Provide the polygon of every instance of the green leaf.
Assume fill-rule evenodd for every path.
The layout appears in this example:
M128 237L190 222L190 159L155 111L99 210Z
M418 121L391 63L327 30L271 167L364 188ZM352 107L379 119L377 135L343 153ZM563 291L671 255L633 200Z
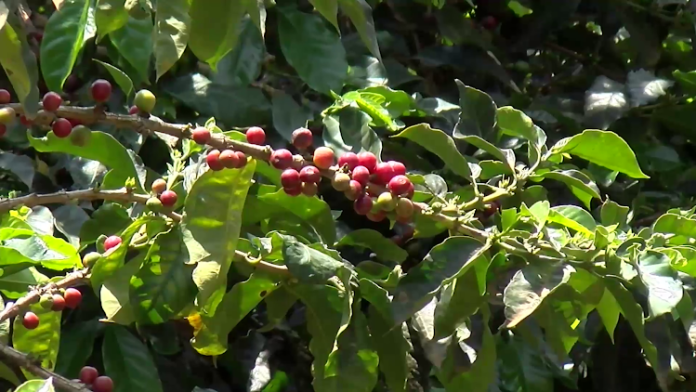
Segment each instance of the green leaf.
M310 88L328 95L330 91L338 92L342 89L344 81L347 77L348 67L345 50L336 31L329 30L320 17L295 10L285 10L278 15L278 25L281 49L287 61L296 71L301 78ZM313 37L309 41L307 37Z
M116 67L110 64L104 62L97 59L92 60L100 64L108 71L111 76L121 89L128 98L133 90L133 83L129 76L124 72Z
M181 57L187 46L191 21L188 13L190 4L189 0L170 0L157 2L155 17L154 48L156 76L157 80L169 70Z
M0 277L0 289L7 298L14 299L19 298L27 293L30 286L34 286L48 282L48 277L38 271L33 266L28 268L24 268L17 272L9 274L5 274L4 268L2 277Z
M424 260L406 274L400 281L393 294L392 310L395 322L399 324L403 322L429 302L441 287L444 284L455 278L463 275L467 270L473 266L475 261L483 262L487 258L480 257L491 246L468 237L453 236L432 248Z
M404 137L418 144L439 157L445 164L447 168L466 179L471 180L471 172L466 159L461 155L457 149L453 139L441 130L431 128L428 124L423 123L408 127L398 134L392 137Z
M309 349L313 357L312 369L314 377L314 385L316 390L324 378L325 366L334 347L337 334L341 325L343 316L343 300L336 287L321 285L300 285L295 287L287 286L289 290L305 304L306 308L307 329L312 338L309 344Z
M266 7L264 0L246 0L246 9L248 13L250 18L259 31L262 38L265 37L266 25L267 14Z
M652 230L657 233L672 234L673 236L667 240L669 244L676 245L691 243L690 239L696 238L696 219L692 219L688 217L670 213L668 213L661 216L653 223Z
M53 392L56 390L53 386L53 379L48 379L44 380L40 379L38 380L30 380L25 382L16 389L15 388L14 392Z
M385 261L392 261L398 263L402 263L407 258L408 254L404 249L400 247L390 240L386 238L380 233L371 229L360 229L349 232L351 233L341 238L335 247L348 246L354 246L360 248L367 248L375 252L378 258Z
M554 264L549 263L541 264L537 263L528 265L516 272L504 291L505 315L507 320L506 327L513 328L534 312L542 303L544 299L569 280L575 270L570 266L564 266L558 263Z
M142 253L111 273L105 277L100 279L100 286L97 286L100 303L107 320L112 323L120 324L126 326L136 321L130 294L130 282L134 275L138 272L142 265L146 254Z
M129 18L129 14L125 7L125 0L97 0L95 19L98 36L99 34L98 41L112 32L122 28L127 22Z
M110 34L110 40L119 52L138 73L138 75L146 82L149 78L149 70L150 60L152 56L152 46L153 26L151 18L138 19L130 17L124 26ZM173 1L167 1L168 4Z
M0 62L18 97L28 115L32 116L38 111L39 91L37 85L39 77L38 78L37 60L30 48L24 37L20 35L10 22L11 18L0 30Z
M639 256L638 262L640 279L644 285L647 292L648 307L650 318L658 317L664 314L669 313L674 309L681 300L683 295L683 288L682 281L678 279L676 271L672 269L669 257L662 253L649 250Z
M254 273L245 281L235 284L230 291L225 294L214 316L210 317L205 314L201 314L201 325L194 330L194 336L191 341L193 348L201 354L208 356L220 355L227 351L228 335L239 322L263 300L265 296L276 288L275 281L262 274Z
M409 374L409 367L407 362L410 345L404 336L402 325L395 326L396 324L392 318L390 309L391 305L388 292L371 280L365 279L359 279L361 295L372 304L368 310L368 324L372 339L372 343L379 356L379 367L385 378L387 384L392 392L405 392L406 384Z
M263 37L259 30L253 24L249 18L243 18L238 43L231 52L224 56L217 65L217 70L212 80L216 83L233 86L247 86L259 76L264 59L265 49Z
M591 180L588 176L583 173L576 170L558 170L551 172L543 173L542 177L562 182L568 186L571 190L583 203L589 210L590 207L591 199L594 198L601 199L600 191L595 182Z
M133 304L135 316L139 323L164 323L177 314L193 301L197 290L192 278L193 266L188 264L189 260L183 244L183 236L177 227L168 232L158 235L148 254L148 258L130 282L130 297Z
M289 95L281 91L277 94L273 95L272 100L272 108L273 124L276 129L288 142L292 142L292 133L297 129L301 127L306 127L308 121L312 119L312 115L310 111L300 105Z
M470 316L478 311L479 306L483 304L486 287L486 275L490 261L486 254L479 257L487 260L481 261L477 260L473 261L473 269L470 269L442 290L439 300L435 309L434 318L434 338L439 339L452 335L461 324Z
M26 238L15 238L4 240L3 245L8 248L11 248L16 250L26 257L36 262L40 263L42 267L55 270L64 270L81 266L81 261L77 250L65 241L61 239L48 235L43 236L33 236Z
M239 25L245 10L244 1L212 0L192 0L189 12L191 23L189 39L189 46L193 53L201 60L208 63L215 70L219 61L236 46L239 32Z
M607 291L611 295L618 305L623 316L629 323L635 335L643 350L645 356L654 369L659 369L661 366L657 354L657 350L654 344L648 340L645 334L645 326L642 308L627 288L615 278L607 277L604 280Z
M365 151L371 152L377 156L381 156L382 148L382 141L374 130L369 126L370 116L357 108L350 107L346 107L336 114L324 117L323 122L325 126L325 130L322 135L324 140L325 145L333 149L339 156L346 152L353 152L357 153Z
M565 153L573 155L605 168L623 173L633 178L640 179L645 179L650 178L641 171L634 153L626 142L621 137L614 133L609 131L595 130L588 129L577 135L563 139L557 142L549 152L553 154L561 154Z
M364 314L357 309L354 313L353 321L337 341L338 349L336 353L332 354L326 366L325 378L321 380L315 380L315 390L331 392L370 392L374 390L378 379L378 369L379 357L372 347Z
M245 200L255 168L255 161L251 161L242 169L218 171L208 171L196 180L189 192L185 202L185 215L182 223L185 243L189 253L190 261L197 264L193 274L193 279L199 291L197 298L198 307L212 317L226 290L227 274L234 257L241 226L241 217Z
M481 346L477 353L476 359L467 371L462 371L457 368L457 363L452 364L451 371L455 372L453 378L443 381L447 391L457 391L488 392L490 385L496 380L496 360L497 356L495 340L487 323L487 316L483 325L483 336ZM461 349L459 344L450 344L449 349L453 351Z
M506 341L502 339L498 339L497 350L497 354L500 362L498 368L500 372L499 377L499 384L508 386L515 385L520 392L554 392L554 375L545 362L544 352L529 344L519 336L515 336L514 338Z
M579 207L571 205L564 205L562 206L557 206L552 208L548 218L549 221L558 223L571 229L580 232L589 236L593 236L596 228L596 222L590 213Z
M302 283L324 283L330 278L336 275L339 269L344 266L342 262L303 244L292 237L288 236L283 236L284 241L283 246L283 258L291 274Z
M619 320L621 314L621 310L618 303L615 298L608 289L605 288L599 303L597 305L597 311L608 334L613 344L614 341L614 332Z
M55 366L58 354L60 339L60 326L62 313L43 309L39 303L34 303L27 309L33 312L38 316L40 321L39 325L36 329L30 330L26 329L22 324L22 317L15 317L13 325L12 343L15 349L36 358L41 366L52 371ZM36 377L27 371L23 371L26 377L31 379Z
M102 354L105 371L114 380L114 392L121 392L144 391L159 392L163 391L157 368L146 345L124 327L118 326L110 326L105 330Z
M78 378L81 368L87 364L89 358L92 354L95 341L102 324L96 319L71 324L71 328L66 328L62 332L58 354L56 368L57 373L73 379Z
M332 215L329 205L324 201L316 197L308 197L301 195L296 197L288 196L282 189L275 192L264 194L258 197L259 200L268 204L269 209L276 209L279 214L291 214L310 224L316 231L324 242L328 244L334 244L336 235L335 228L335 220Z
M342 11L349 17L356 29L361 39L373 56L381 62L382 60L378 44L377 35L370 5L364 0L338 0Z
M515 166L516 160L514 152L509 149L500 149L479 136L473 135L467 135L457 136L455 133L455 138L461 139L488 153L502 162L507 166L509 175L515 173Z
M509 106L497 108L496 117L497 115L497 125L501 133L503 133L511 136L524 138L534 145L539 145L541 141L538 135L533 122L525 113Z
M70 74L77 59L78 55L84 44L87 24L90 14L95 11L91 8L91 0L75 0L66 3L58 10L53 13L49 19L44 32L44 38L41 43L40 52L40 64L42 73L48 89L54 91L62 91L64 82Z
M627 224L627 218L629 213L630 207L622 206L615 202L611 200L607 199L603 204L600 210L600 217L602 225L606 226L610 226L616 224L623 225Z
M340 31L337 19L338 7L338 0L309 0L309 1L319 13L331 23L335 27L337 31Z
M266 309L268 322L266 326L259 331L262 332L266 332L271 330L278 325L284 320L287 313L297 301L297 298L283 285L282 285L265 297Z
M136 163L134 156L127 149L111 135L103 132L92 131L88 142L83 146L77 146L72 143L69 138L58 138L51 132L46 136L39 138L35 138L28 134L28 139L31 146L40 152L61 152L97 161L112 169L114 174L117 178L119 184L124 184L128 178L132 178L136 179L136 192L143 193L143 185L146 174L141 164Z
M496 125L496 105L490 96L482 91L466 85L457 78L456 82L459 92L459 106L461 110L458 121L455 127L453 134L455 138L471 135L478 136L484 139L489 139Z
M683 72L679 70L675 70L672 74L674 78L680 85L684 90L684 91L692 96L696 95L696 71Z

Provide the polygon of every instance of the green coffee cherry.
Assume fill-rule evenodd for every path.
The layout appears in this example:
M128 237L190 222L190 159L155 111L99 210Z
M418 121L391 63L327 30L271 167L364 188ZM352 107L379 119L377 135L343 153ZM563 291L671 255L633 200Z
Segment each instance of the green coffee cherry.
M150 211L154 212L158 212L162 210L163 208L163 204L161 200L156 197L152 197L147 200L146 205L146 206Z
M148 90L142 89L136 93L134 100L134 105L142 112L147 113L151 113L154 108L156 104L156 98L154 94Z
M94 266L94 265L102 256L100 253L96 252L90 252L83 257L83 265L88 268L90 268Z
M390 192L384 192L380 194L377 200L376 205L379 209L388 212L393 211L396 207L397 201Z
M15 118L16 115L15 110L9 107L5 107L0 109L0 124L4 124L6 125L11 123Z
M52 307L54 302L53 300L53 296L49 294L42 294L40 298L39 303L42 308L46 310L50 310Z
M77 125L79 126L74 127L72 131L70 136L70 140L72 144L79 147L83 147L87 145L90 140L92 135L92 131L88 128L82 125Z

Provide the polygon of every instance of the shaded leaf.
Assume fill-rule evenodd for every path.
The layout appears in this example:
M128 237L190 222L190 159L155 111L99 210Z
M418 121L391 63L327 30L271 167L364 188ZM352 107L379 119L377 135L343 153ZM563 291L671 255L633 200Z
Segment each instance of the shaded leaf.
M245 10L243 1L211 0L192 0L189 12L191 22L189 40L189 46L192 52L201 60L208 63L215 70L219 61L236 46L239 32L238 27ZM217 22L211 24L213 20Z
M364 0L338 0L341 10L349 17L356 29L361 39L373 56L381 62L382 60L379 48L375 26L372 14L372 9L368 3Z
M682 281L677 278L676 271L673 270L670 264L670 259L665 254L658 252L649 250L639 256L638 262L640 279L644 285L647 292L648 309L650 317L657 317L672 311L682 299L683 293Z
M49 370L53 370L56 364L61 335L60 328L62 313L43 309L40 304L34 303L28 309L37 315L40 321L38 327L32 330L25 329L22 323L22 317L16 317L13 324L12 343L15 349L36 358L41 366ZM31 379L36 377L27 371L23 371L26 377Z
M234 86L246 86L253 81L259 76L264 58L265 50L263 37L259 30L254 26L249 18L243 19L238 43L231 52L224 56L217 65L217 70L213 77L213 81L216 83Z
M323 283L330 278L336 275L339 269L343 267L343 263L298 241L292 237L288 236L283 236L283 258L291 274L302 283Z
M37 86L38 80L38 71L36 57L29 47L24 37L16 32L20 30L14 28L8 20L0 30L0 64L4 70L27 114L31 117L38 111L39 91Z
M403 262L409 254L405 250L397 245L392 241L386 238L380 233L371 229L359 229L350 232L349 234L341 238L336 245L336 247L345 246L353 246L361 248L366 248L370 249L376 253L377 257L385 261L392 261L398 263Z
M331 91L339 92L347 75L348 67L345 50L336 31L329 30L319 16L309 14L305 14L295 10L286 10L278 15L278 26L280 37L280 46L287 61L297 72L304 82L312 89L327 94ZM306 37L313 37L308 41Z
M163 391L157 368L146 345L124 327L118 326L110 326L105 330L102 352L104 367L107 373L114 381L114 392L150 391L155 392Z
M496 124L496 105L490 96L482 91L466 85L457 78L456 82L459 92L459 106L461 110L458 121L455 127L453 135L456 138L469 135L473 135L478 136L484 139L488 139L493 131Z
M40 65L43 76L49 89L53 91L62 91L64 82L70 74L85 41L86 30L90 13L95 11L91 8L91 0L75 0L67 3L50 16L44 32L44 38L41 42L40 53L41 60Z
M128 12L125 7L125 0L97 0L95 19L99 41L108 34L121 28L127 23L129 16Z
M156 78L158 79L164 74L179 60L187 46L191 19L188 14L190 2L187 0L170 0L157 2L157 6L155 16L154 47Z
M394 292L392 307L395 322L399 324L404 321L428 303L443 284L465 273L477 260L481 261L487 259L480 257L490 246L468 237L453 236L432 248L424 260L406 274L400 281Z
M101 326L97 319L93 319L73 324L68 328L62 331L60 346L57 359L56 372L67 377L74 379L79 377L80 370L87 362L93 351L94 344Z
M591 180L588 176L583 173L576 170L557 170L541 174L545 178L551 179L562 182L568 186L571 190L583 203L588 208L590 208L590 203L592 198L601 199L600 191L595 182Z
M148 79L150 60L152 56L152 46L153 26L151 18L138 19L130 17L124 26L110 34L110 40L119 52L138 73L142 80L147 81ZM166 2L171 4L171 1Z

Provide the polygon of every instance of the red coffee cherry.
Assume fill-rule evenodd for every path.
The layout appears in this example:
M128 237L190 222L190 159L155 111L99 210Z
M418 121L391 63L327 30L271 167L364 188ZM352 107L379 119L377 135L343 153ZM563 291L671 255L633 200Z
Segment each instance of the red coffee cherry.
M71 125L74 127L78 126L79 125L83 125L82 121L73 118L69 118L68 121L70 121Z
M177 193L171 190L167 190L163 192L162 193L159 198L163 205L163 206L168 207L173 207L176 203L178 199L178 197Z
M354 201L358 199L363 193L363 188L362 184L357 181L353 180L350 180L349 185L349 189L344 192L345 195L349 200Z
M60 95L54 92L47 92L42 99L43 109L50 112L55 112L59 108L62 103L62 99Z
M197 144L202 145L206 144L210 141L211 137L211 132L206 128L202 127L198 127L192 131L191 134L192 134L192 138Z
M300 184L300 186L287 188L283 188L283 190L287 195L295 197L295 196L299 196L303 192L303 188Z
M370 172L366 167L362 166L356 166L352 171L352 179L359 182L361 185L365 186L368 184L370 177Z
M395 195L399 196L408 194L409 190L413 188L411 181L404 175L397 175L390 180L388 184L389 190Z
M357 166L359 165L359 160L358 156L354 153L350 152L347 152L339 157L338 164L339 167L346 167L350 170L352 170Z
M109 81L101 79L97 79L99 80L94 81L91 87L91 94L93 99L97 102L102 103L108 101L112 92L112 87Z
M299 128L293 131L292 138L292 143L297 149L302 150L306 149L312 145L313 141L313 137L312 133L309 129L305 128Z
M373 200L370 196L363 194L355 200L354 205L354 209L357 214L362 215L367 215L371 210L373 206Z
M63 296L62 296L58 294L54 294L53 297L53 303L51 309L52 310L58 312L62 311L66 306L66 302Z
M92 384L92 392L112 392L114 387L113 381L110 377L106 376L98 376Z
M315 196L318 192L318 187L316 183L312 182L304 182L302 186L302 193L307 196L311 197Z
M375 213L369 213L366 215L369 220L375 222L379 222L383 221L386 217L386 212L384 211L379 211Z
M284 188L296 188L301 187L302 183L300 179L300 174L294 169L285 169L281 174L281 183Z
M53 122L52 127L53 132L55 136L59 138L63 138L68 137L71 133L73 127L69 120L62 118L58 118Z
M223 165L220 161L220 156L221 154L219 150L215 149L210 151L209 151L207 155L206 156L206 162L211 170L216 171L218 171L224 169Z
M93 384L99 375L99 373L97 369L93 367L89 366L84 366L80 371L79 380L83 383L89 385Z
M236 151L237 158L238 162L238 164L236 168L242 168L247 165L247 160L246 156L243 152L239 151Z
M287 169L291 167L293 163L293 158L292 154L289 150L285 149L278 149L273 152L271 156L270 161L271 165L278 169L283 170Z
M319 183L321 179L321 173L317 167L309 165L311 166L306 166L301 169L299 173L301 181L307 183Z
M394 177L398 175L405 175L406 171L405 167L402 163L394 161L390 161L384 162L378 164L375 169L375 173L377 177L377 181L381 184L387 184Z
M5 124L1 123L0 124L0 138L5 136L5 135L7 131L7 126Z
M35 313L31 312L26 312L23 317L22 322L23 325L26 329L31 330L37 328L40 322L39 318Z
M129 108L129 114L131 115L135 115L139 113L139 110L137 106L134 105Z
M229 168L237 168L240 164L238 156L234 150L223 150L219 155L219 161L224 167Z
M405 175L406 173L406 168L404 164L398 161L389 161L390 167L391 165L393 172L394 170L395 175Z
M357 154L358 158L358 164L367 168L370 173L374 173L377 163L377 157L373 153L369 152L362 152Z
M160 178L152 182L151 189L153 193L158 194L159 194L165 191L167 187L167 185L166 181Z
M250 127L246 132L246 139L248 143L256 145L263 145L265 142L265 136L266 138L265 132L262 128L258 127Z
M26 127L28 128L32 126L33 125L33 121L27 118L25 115L21 115L20 118L20 123Z
M11 102L11 95L9 91L5 89L0 89L0 104L7 104Z
M488 30L493 30L497 27L498 23L495 17L491 16L487 16L482 19L481 20L481 26Z
M80 304L82 300L82 295L80 291L74 288L67 288L64 295L65 306L71 309L76 309Z
M107 251L113 248L114 248L122 243L122 239L118 236L112 235L107 238L104 243L104 247L105 251Z
M327 147L319 147L314 151L313 161L315 166L320 169L329 169L333 165L334 159L334 151Z

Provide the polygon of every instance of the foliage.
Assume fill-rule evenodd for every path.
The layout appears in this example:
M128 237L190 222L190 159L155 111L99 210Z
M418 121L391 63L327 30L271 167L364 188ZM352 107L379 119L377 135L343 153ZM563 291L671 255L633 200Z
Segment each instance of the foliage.
M76 0L30 1L0 0L0 62L7 77L0 82L20 104L0 103L16 111L0 141L3 199L0 203L0 290L4 300L0 323L0 387L20 391L78 390L79 384L61 385L89 364L113 379L116 391L319 391L323 392L691 390L696 369L693 345L696 222L693 132L696 61L693 51L695 12L691 2L654 0L238 0ZM295 195L269 159L271 151L287 148L300 156L295 165L311 163L313 150L293 148L293 131L306 127L312 131L314 147L328 146L337 154L372 152L381 162L398 161L406 165L417 211L413 217L376 211L361 216L333 179L347 168L324 169L317 196ZM57 312L41 307L39 296L83 282L81 307ZM209 161L212 148L242 151L250 160L242 167L217 170ZM50 126L55 116L82 123L82 139L62 137ZM94 105L93 81L107 78L114 87L107 101ZM49 91L62 92L63 104L53 115L39 98ZM254 125L265 129L265 147L246 143L244 132ZM9 342L34 365L6 358ZM206 127L213 136L196 144L190 130ZM39 315L39 327L27 328L26 311ZM162 177L169 196L150 188ZM385 191L373 178L367 193ZM108 236L118 236L123 242L112 248ZM93 266L84 257L98 251Z

